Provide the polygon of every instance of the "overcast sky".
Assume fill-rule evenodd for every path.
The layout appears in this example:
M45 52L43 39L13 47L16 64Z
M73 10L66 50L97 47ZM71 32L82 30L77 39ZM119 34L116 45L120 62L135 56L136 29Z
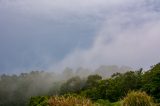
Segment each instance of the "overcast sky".
M125 65L134 68L146 68L156 63L160 62L160 0L0 0L0 73L10 73L25 72L33 70L40 70L59 71L66 67L76 68L78 67L95 68L101 65L117 65L121 66Z

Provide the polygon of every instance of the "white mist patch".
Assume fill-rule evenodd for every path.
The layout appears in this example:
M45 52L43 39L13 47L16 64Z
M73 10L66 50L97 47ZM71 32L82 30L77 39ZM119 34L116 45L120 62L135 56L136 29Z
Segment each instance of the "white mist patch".
M2 58L0 62L1 71L2 70L9 73L13 70L12 72L20 72L22 70L30 70L41 69L46 70L49 66L49 70L60 69L67 67L75 68L79 67L94 68L100 65L127 65L135 67L145 67L158 62L159 60L159 41L158 43L159 35L159 28L160 14L159 16L160 7L159 9L160 1L158 0L88 0L19 0L0 0L0 33L1 31L0 40L0 58Z
M95 68L99 66L100 65L105 64L112 65L110 64L123 65L127 65L136 68L148 68L150 65L155 64L160 61L160 41L159 43L160 35L160 16L158 11L155 11L146 5L145 4L144 6L145 2L139 2L137 1L136 3L132 5L129 3L125 8L118 10L119 8L118 6L116 11L116 9L111 9L108 15L106 15L106 19L98 32L93 43L92 47L86 50L80 49L78 48L73 52L66 57L60 62L49 69L52 69L53 67L62 68L67 67L67 66L71 67L76 68L80 66L90 68ZM130 5L132 6L128 8L128 5Z

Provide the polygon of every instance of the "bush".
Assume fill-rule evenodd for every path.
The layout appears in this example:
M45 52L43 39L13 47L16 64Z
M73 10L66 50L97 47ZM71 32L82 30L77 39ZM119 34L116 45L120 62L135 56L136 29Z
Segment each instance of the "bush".
M121 102L123 101L119 101L117 102L112 103L112 105L110 106L123 106L121 105L122 103Z
M36 97L31 97L30 101L29 102L28 106L49 106L48 102L49 98L48 96L38 96Z
M50 98L48 104L49 102L49 106L93 106L92 102L90 102L92 101L88 99L83 97L77 96L71 96L71 95L66 97L64 96L58 96L52 97Z
M100 99L98 100L97 100L95 104L98 106L111 106L113 105L109 102L111 101Z
M131 91L133 92L129 92L125 98L123 100L123 104L122 102L123 106L153 106L153 99L144 92L136 91Z

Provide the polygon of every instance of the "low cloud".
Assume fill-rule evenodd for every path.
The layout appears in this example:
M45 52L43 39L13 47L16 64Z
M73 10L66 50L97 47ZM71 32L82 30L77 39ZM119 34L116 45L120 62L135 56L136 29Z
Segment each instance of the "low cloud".
M32 70L41 69L56 70L63 69L66 67L76 68L81 66L91 68L95 68L101 65L113 65L111 64L120 65L128 65L134 67L146 67L158 62L160 58L158 54L160 49L158 45L160 45L158 41L159 36L160 16L159 0L106 0L56 0L1 0L0 3L0 33L1 31L0 39L0 59L1 57L0 66L2 71L4 72L12 70L15 72L23 70Z
M136 2L132 5L129 3L126 7L116 11L111 9L99 31L98 31L94 41L92 47L88 49L81 49L77 48L74 52L70 54L63 60L59 63L50 68L50 69L54 68L52 67L63 68L67 66L75 68L81 66L89 68L95 68L99 66L99 65L106 64L110 65L114 64L119 65L126 65L130 66L134 68L149 68L149 66L157 63L160 59L159 52L160 54L160 41L159 43L160 35L160 18L159 11L155 11L156 6L155 8L153 4L154 3L146 4L149 3L144 1L142 2L138 2L140 1L136 0ZM128 5L130 6L128 9Z

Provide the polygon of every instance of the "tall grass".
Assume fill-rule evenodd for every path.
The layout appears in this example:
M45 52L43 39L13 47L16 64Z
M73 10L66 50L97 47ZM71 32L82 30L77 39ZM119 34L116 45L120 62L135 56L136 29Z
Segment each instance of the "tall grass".
M145 92L137 91L131 91L133 92L129 92L125 98L123 100L122 106L154 106L152 97L148 96Z
M91 100L88 99L83 97L77 96L66 96L68 97L62 96L54 96L56 97L51 97L48 102L49 104L49 106L93 106L93 102L92 104Z

